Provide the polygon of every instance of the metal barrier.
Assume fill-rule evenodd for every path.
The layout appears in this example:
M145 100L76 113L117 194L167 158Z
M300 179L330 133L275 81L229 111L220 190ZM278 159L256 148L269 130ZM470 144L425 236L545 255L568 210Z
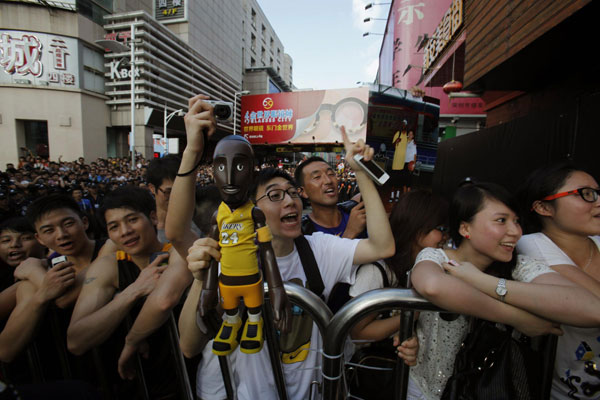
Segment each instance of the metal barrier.
M343 375L343 350L346 336L357 322L373 312L395 309L427 311L444 311L423 298L411 289L380 289L367 292L349 301L335 314L328 325L324 336L322 373L323 379L323 399L337 399L344 395L341 385L341 379ZM396 399L404 399L406 395L409 368L400 362L400 368L398 373L399 381L396 387ZM412 335L413 313L409 313L408 318L402 318L401 335L401 341Z
M287 282L283 284L288 298L291 303L300 307L309 314L317 326L320 332L323 337L331 319L332 313L322 299L309 290L297 284ZM265 301L263 306L265 322L265 334L276 386L278 390L279 398L283 400L288 398L285 386L285 381L279 353L279 344L274 326L271 306L268 300L268 288L265 283Z

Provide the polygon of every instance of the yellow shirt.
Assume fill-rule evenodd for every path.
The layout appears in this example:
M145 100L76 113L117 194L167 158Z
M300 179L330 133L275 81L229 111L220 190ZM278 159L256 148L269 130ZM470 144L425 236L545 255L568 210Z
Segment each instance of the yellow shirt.
M219 242L221 249L221 271L224 275L233 276L243 276L252 275L258 273L258 265L256 252L257 248L255 241L256 234L254 222L252 216L252 210L254 205L250 200L242 206L232 211L226 203L222 202L218 209L217 222L220 237Z
M400 136L400 141L395 144L395 150L392 167L392 170L400 170L404 169L405 161L406 150L408 142L408 136L405 130L401 134L398 130L394 136L392 142L393 144Z

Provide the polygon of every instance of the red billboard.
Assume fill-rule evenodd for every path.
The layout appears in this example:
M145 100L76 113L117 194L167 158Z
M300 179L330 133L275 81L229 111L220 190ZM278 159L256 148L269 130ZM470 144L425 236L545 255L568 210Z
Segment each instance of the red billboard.
M342 143L340 128L344 125L352 141L366 138L367 116L369 96L369 90L366 86L362 88L292 92L242 96L241 105L242 114L241 121L241 134L253 144L281 144L290 143L299 144L322 143Z

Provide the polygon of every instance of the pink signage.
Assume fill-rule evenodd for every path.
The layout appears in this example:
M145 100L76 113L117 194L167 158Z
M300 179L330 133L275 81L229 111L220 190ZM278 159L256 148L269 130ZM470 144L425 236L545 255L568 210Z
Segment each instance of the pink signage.
M452 0L394 0L390 13L389 28L393 23L394 41L394 52L392 60L380 58L380 64L392 61L392 76L387 78L394 86L408 91L420 81L423 63L423 50L417 52L416 43L426 34L430 36L436 28L451 5ZM408 72L404 74L409 66L411 66Z

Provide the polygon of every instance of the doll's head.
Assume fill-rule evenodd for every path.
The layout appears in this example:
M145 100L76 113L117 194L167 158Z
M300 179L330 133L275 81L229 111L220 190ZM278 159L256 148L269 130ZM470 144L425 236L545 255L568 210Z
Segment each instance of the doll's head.
M251 145L248 140L241 136L233 135L229 135L219 141L215 149L213 160L214 178L222 199L230 208L236 208L244 204L249 198L249 189L254 179L254 153Z

